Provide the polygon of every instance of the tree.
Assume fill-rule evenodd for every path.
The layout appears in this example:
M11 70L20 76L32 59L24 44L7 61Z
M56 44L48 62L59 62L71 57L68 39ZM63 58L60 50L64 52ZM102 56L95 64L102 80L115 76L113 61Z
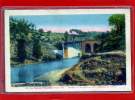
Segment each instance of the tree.
M109 38L108 37L110 33L109 32L103 33L105 32L101 33L96 36L96 40L97 40L101 42L100 45L95 48L97 52L103 52L110 51L111 50L111 46L110 48L108 44L109 40L108 41Z
M112 28L112 29L108 38L111 40L109 40L110 46L112 46L112 48L121 50L125 50L125 15L123 14L116 14L111 16L110 16L109 20L109 24Z
M108 22L109 20L109 24L111 27L111 31L100 35L98 35L97 39L101 41L101 43L98 49L100 51L107 52L105 51L120 50L125 50L125 16L122 14L113 14L113 15L109 17Z
M41 27L38 31L38 32L43 33L44 31Z
M26 41L23 39L19 39L18 41L17 48L18 52L17 53L19 63L20 62L24 62L26 57L25 43Z
M34 39L33 50L33 57L38 58L36 59L40 59L42 55L41 47L40 42L37 38L35 41Z
M11 17L10 18L10 37L11 35L12 39L16 39L18 35L22 34L20 33L25 33L23 34L28 35L28 33L30 33L34 31L35 29L35 25L31 23L30 24L27 20L23 19L18 19Z
M63 50L63 48L62 43L59 42L55 44L55 47L59 50Z
M118 33L122 33L125 32L125 15L123 14L116 14L112 15L109 19L109 25L112 26L112 30L114 30Z
M27 56L27 52L26 47L27 43L31 41L29 41L30 38L29 33L33 33L35 31L35 27L34 24L31 23L24 19L19 19L11 17L10 18L10 36L11 44L15 44L14 46L16 47L10 49L16 49L17 51L17 57L20 62L24 62ZM13 54L11 58L15 56ZM13 51L15 50L10 50Z
M68 41L69 35L67 31L64 33L65 41Z

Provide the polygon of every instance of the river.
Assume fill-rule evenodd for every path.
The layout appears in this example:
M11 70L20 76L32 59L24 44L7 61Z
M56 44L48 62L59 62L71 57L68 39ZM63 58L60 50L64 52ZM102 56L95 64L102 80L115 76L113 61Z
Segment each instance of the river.
M21 83L30 82L34 82L34 79L39 76L41 76L41 75L46 73L47 74L52 71L58 70L60 69L69 68L78 63L79 59L80 58L76 57L74 58L66 59L58 61L54 61L45 63L33 64L21 65L20 67L20 65L15 67L11 67L11 82L14 83Z

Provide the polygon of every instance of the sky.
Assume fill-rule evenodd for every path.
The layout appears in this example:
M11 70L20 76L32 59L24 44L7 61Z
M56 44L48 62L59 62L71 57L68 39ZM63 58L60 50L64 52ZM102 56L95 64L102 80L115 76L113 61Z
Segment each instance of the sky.
M34 24L35 24L35 25L37 29L41 28L45 30L43 31L47 31L51 30L53 32L62 32L69 31L71 29L79 29L85 32L90 31L98 31L102 32L109 31L110 29L108 22L108 18L112 15L110 14L83 14L75 15L71 14L73 15L42 15L38 16L34 15L30 16L13 16L18 19L22 19L22 18L29 21L30 22Z

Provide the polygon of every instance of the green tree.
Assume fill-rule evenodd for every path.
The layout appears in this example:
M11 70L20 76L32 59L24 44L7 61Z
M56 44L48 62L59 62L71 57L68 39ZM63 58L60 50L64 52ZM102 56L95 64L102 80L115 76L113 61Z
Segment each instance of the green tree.
M105 32L107 33L100 33L100 34L96 36L96 40L99 41L100 41L100 43L96 49L97 52L103 52L110 51L111 47L108 46L108 43L109 39L108 41L109 32Z
M11 17L10 18L10 36L12 39L11 40L15 39L13 40L17 39L18 36L21 36L21 33L24 33L24 35L28 35L28 33L30 33L34 31L35 31L35 25L31 23L30 24L27 20L23 19L18 19Z
M124 50L125 50L125 15L123 14L116 14L111 16L110 16L109 20L109 24L112 28L110 34L108 38L110 39L108 39L109 45L107 46L110 46L115 49Z
M14 18L12 17L11 16L9 20L10 22L10 36L11 44L15 44L14 46L16 47L12 48L11 47L11 52L14 51L15 48L17 51L17 57L20 62L24 62L27 56L27 54L26 45L30 42L29 40L30 38L29 33L33 33L34 30L35 32L35 28L34 24L28 22L27 20ZM11 58L15 56L13 55L12 55Z
M118 34L123 34L124 31L125 33L125 15L123 14L116 14L111 16L110 15L109 21L109 25L112 26L112 30L116 31Z
M98 48L99 51L103 51L103 52L107 51L118 50L125 50L125 16L122 14L113 14L113 15L109 17L108 22L109 20L109 24L111 27L111 31L109 32L104 33L97 36L97 39L101 41L101 43L99 47Z
M69 35L67 31L64 33L65 41L68 41Z
M18 41L17 48L18 52L17 53L19 63L20 62L24 62L26 57L25 43L26 42L25 39L19 39Z
M40 59L42 55L41 47L40 42L37 38L35 41L34 39L33 50L33 57L38 58L36 59Z
M41 27L38 31L38 32L43 33L44 31Z

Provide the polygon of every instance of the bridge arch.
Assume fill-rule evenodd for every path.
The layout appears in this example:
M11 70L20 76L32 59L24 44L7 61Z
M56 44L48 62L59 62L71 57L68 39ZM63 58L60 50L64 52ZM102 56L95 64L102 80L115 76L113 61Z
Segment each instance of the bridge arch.
M85 52L87 53L91 53L91 45L87 43L85 45Z
M63 58L69 58L77 56L82 54L82 52L87 54L91 54L95 53L95 45L98 44L99 44L99 42L95 40L86 40L82 41L72 41L63 43Z

